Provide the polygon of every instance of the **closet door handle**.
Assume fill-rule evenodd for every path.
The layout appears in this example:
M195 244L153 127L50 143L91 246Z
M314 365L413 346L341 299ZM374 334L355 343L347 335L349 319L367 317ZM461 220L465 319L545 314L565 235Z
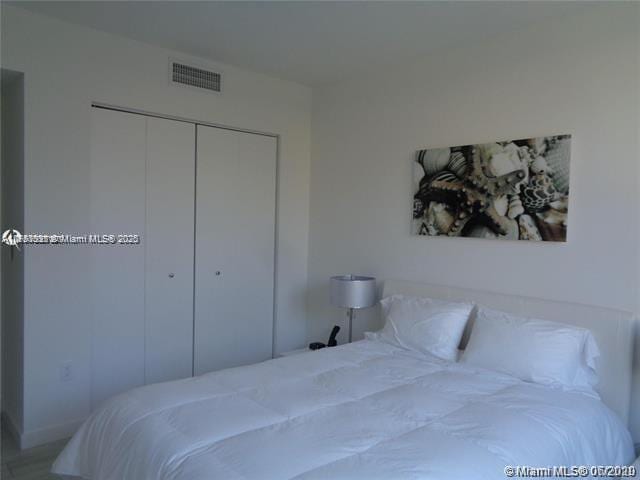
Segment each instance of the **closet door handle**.
M219 271L215 271L215 275L217 276L221 276L222 274L222 272L218 270Z
M175 274L172 272L168 274L169 279L170 278L174 278Z

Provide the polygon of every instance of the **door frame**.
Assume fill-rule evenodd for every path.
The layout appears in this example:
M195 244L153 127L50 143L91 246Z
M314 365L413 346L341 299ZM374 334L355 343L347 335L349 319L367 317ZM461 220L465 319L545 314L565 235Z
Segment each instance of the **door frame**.
M272 137L279 139L280 135L274 133L249 129L227 125L193 119L143 110L139 109L125 107L99 102L92 102L91 107L98 108L154 117L177 121L199 125L208 126L216 128L266 136Z

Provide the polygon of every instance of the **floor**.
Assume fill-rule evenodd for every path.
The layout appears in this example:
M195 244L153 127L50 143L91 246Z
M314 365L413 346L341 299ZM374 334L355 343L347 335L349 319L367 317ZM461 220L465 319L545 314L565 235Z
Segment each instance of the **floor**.
M3 428L1 435L1 445L0 462L1 466L0 475L0 480L59 480L59 477L50 473L50 469L53 462L68 440L67 439L20 451L17 447L16 443L12 436Z

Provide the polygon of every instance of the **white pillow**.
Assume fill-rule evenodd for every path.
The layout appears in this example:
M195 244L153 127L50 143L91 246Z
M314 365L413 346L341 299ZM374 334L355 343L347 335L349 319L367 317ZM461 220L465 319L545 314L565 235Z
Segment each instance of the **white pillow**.
M464 363L512 375L525 381L574 388L590 388L598 382L595 370L595 360L600 354L595 340L591 332L585 329L550 321L521 317L479 306L469 341L461 359Z
M466 324L473 306L471 303L456 303L428 298L412 297L400 295L394 295L381 300L385 321L385 327L377 334L380 340L408 349L430 354L449 361L457 361L458 347Z

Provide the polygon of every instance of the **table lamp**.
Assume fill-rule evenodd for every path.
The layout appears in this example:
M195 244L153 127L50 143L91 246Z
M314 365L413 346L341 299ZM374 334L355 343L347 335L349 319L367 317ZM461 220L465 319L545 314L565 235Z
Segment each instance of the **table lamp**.
M352 340L352 323L355 309L370 307L376 304L376 285L374 277L370 277L354 275L331 276L330 283L330 300L332 305L335 306L349 309L349 328L348 337L350 343Z

